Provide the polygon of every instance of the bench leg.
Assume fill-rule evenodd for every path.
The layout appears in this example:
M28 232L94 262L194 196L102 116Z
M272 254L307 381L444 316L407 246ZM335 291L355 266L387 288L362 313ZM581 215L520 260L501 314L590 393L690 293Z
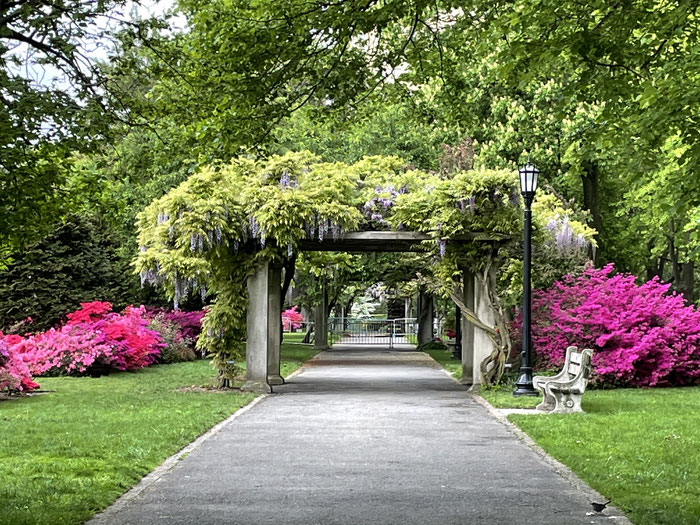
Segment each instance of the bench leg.
M554 397L549 393L546 387L547 385L546 383L542 383L536 382L534 385L536 389L540 391L543 395L543 399L541 403L536 406L537 410L548 412L553 410L556 405L556 401Z
M556 405L556 401L554 397L553 397L547 393L546 388L543 394L543 399L541 403L536 406L536 410L548 412L554 410Z
M582 394L571 392L566 392L552 391L552 395L555 397L556 403L553 413L568 413L583 412L581 405Z

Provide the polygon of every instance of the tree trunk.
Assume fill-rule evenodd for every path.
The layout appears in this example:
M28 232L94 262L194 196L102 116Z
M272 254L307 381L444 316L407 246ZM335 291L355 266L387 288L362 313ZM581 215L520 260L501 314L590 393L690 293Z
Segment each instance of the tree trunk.
M666 260L668 256L668 245L660 257L657 259L651 258L651 252L655 243L654 240L650 240L647 244L649 255L646 266L646 280L648 281L655 277L662 279Z
M293 256L286 261L283 267L284 269L284 278L281 289L280 302L281 300L280 311L282 311L284 304L285 299L295 272L295 265L297 257L295 253ZM284 337L284 328L282 324L280 324L280 341L283 341Z
M682 278L677 289L685 298L690 303L694 303L695 298L694 291L694 274L695 270L694 266L694 262L691 260L682 264Z
M600 253L601 245L601 241L600 237L602 226L602 219L600 210L599 189L599 184L600 174L598 165L595 161L590 161L585 163L583 172L581 176L582 182L584 207L590 212L592 221L591 225L596 231L595 239L598 245L598 250L591 249L589 256L597 263L596 259Z
M688 260L680 264L681 274L680 279L677 285L678 292L682 294L689 303L694 303L694 275L695 269L693 260L688 258ZM690 232L686 232L685 235L686 247L690 242Z

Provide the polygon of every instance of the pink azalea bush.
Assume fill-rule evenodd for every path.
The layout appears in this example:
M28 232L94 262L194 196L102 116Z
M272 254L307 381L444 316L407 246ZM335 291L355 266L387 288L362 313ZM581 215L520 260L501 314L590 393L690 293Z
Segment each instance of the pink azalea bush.
M283 330L288 331L295 330L301 327L304 321L303 317L299 311L297 305L282 312L282 316Z
M12 336L5 336L0 330L0 391L28 391L36 389L40 386L32 380L31 373L19 354L11 350L10 344L4 339L8 338L13 339Z
M700 380L700 312L694 306L685 304L682 296L669 292L670 285L662 283L657 278L638 286L633 275L614 273L613 264L600 269L590 269L577 277L567 276L547 290L534 291L533 296L533 349L540 368L561 368L566 347L570 345L593 349L594 383L615 386L663 386L697 384ZM519 315L513 323L514 333L520 331L521 319Z
M20 356L31 372L35 375L78 374L99 372L112 370L135 370L155 363L165 345L159 333L147 327L150 321L143 306L138 308L128 307L121 313L111 312L112 307L110 303L101 302L81 303L81 309L68 315L68 322L63 327L51 329L45 332L26 337L14 336L10 350Z
M106 343L105 335L89 327L66 325L58 329L53 328L45 332L24 338L13 345L12 350L19 355L26 364L33 376L83 373L90 367L101 365L108 368L113 356L113 347Z

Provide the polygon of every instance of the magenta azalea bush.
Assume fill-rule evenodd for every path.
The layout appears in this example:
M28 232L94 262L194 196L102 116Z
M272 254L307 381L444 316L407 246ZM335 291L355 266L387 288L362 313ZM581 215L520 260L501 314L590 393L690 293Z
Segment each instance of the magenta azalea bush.
M10 352L19 356L33 375L47 375L97 373L107 372L111 370L134 370L148 366L156 362L165 344L158 332L148 328L150 320L144 307L128 307L121 313L111 312L112 307L110 303L101 302L81 303L81 309L68 315L68 322L64 326L26 337L13 336Z
M113 355L113 347L107 344L104 334L86 327L67 325L59 329L51 329L45 332L24 338L12 347L13 352L20 356L33 376L67 374L79 374L85 372L89 367L101 365L109 368Z
M663 386L697 384L700 380L700 312L693 306L686 305L682 297L669 291L670 285L662 283L657 278L638 286L633 275L616 273L612 264L600 269L590 269L577 277L567 276L547 290L533 292L533 350L540 368L561 368L566 347L570 345L593 349L594 383L615 386ZM514 333L520 329L521 320L519 315L514 322Z
M95 301L81 304L81 308L67 315L67 324L43 332L25 336L0 333L0 391L26 391L38 388L31 376L62 375L98 375L112 371L136 370L160 362L172 362L194 359L193 342L201 331L201 322L205 312L162 311L158 323L154 322L157 312L147 312L144 306L136 307L130 306L121 312L113 312L111 303ZM164 334L154 328L162 327Z
M20 392L34 390L40 386L33 381L30 371L24 362L18 354L12 351L10 345L5 339L12 336L5 336L0 330L0 391Z
M298 306L294 306L282 312L281 316L282 318L283 330L286 331L297 330L303 325L304 319L302 315L299 311Z

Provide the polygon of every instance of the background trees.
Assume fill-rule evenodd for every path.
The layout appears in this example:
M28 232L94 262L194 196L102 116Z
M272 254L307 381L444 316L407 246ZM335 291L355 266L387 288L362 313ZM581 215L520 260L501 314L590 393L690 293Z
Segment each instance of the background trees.
M4 258L17 254L71 213L93 213L121 246L117 251L122 262L132 257L136 247L134 220L140 210L194 173L200 165L224 161L241 154L253 156L307 149L329 161L356 162L366 154L395 154L414 167L447 175L453 167L513 168L529 158L542 169L543 182L571 215L581 218L597 231L595 259L643 277L660 276L692 302L698 297L699 203L698 76L697 9L693 2L650 0L586 3L544 0L526 3L470 1L380 1L312 2L293 0L266 2L182 0L176 4L180 20L162 15L144 20L129 15L130 5L124 2L38 1L0 5L2 125L0 220ZM50 76L62 76L66 82L37 82L19 68L44 63Z

